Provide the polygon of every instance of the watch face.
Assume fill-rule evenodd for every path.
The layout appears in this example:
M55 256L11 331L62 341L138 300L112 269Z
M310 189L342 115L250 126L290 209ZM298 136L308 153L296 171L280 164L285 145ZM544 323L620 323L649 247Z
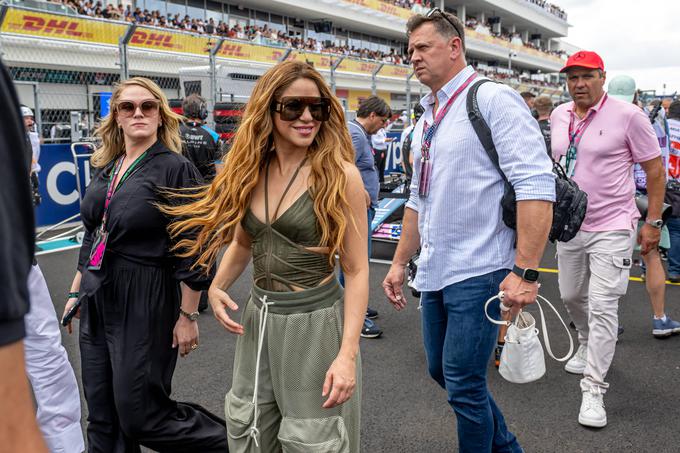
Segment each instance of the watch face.
M524 273L524 279L528 281L533 282L537 281L539 276L539 272L537 270L531 269L526 269Z

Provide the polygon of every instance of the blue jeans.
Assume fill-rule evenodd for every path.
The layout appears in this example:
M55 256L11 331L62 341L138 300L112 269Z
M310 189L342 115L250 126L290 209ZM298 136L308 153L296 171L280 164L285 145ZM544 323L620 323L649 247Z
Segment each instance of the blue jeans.
M456 415L460 453L511 452L523 452L514 435L508 431L502 414L489 393L487 385L487 366L497 339L498 327L487 320L484 314L485 301L498 293L500 283L508 275L509 270L499 270L488 274L472 278L450 285L439 291L422 292L421 299L422 326L429 373L448 393L448 400ZM489 315L499 320L499 304L491 304Z
M371 242L372 231L371 224L375 216L376 210L372 207L367 209L368 225L368 257L370 261L372 249L372 240ZM344 288L344 274L340 265L339 271L339 275L338 277L340 285ZM364 323L364 327L372 327L374 323L371 319L365 318Z
M671 247L667 253L668 259L668 276L674 278L680 277L680 217L670 217L666 224L669 232Z

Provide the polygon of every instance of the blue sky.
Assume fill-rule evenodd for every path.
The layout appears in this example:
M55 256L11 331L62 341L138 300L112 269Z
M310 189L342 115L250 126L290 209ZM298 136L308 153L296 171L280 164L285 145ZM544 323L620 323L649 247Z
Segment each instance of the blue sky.
M635 79L639 89L656 89L658 95L664 91L663 85L666 84L665 93L680 92L680 0L548 0L566 9L571 27L566 41L585 49L597 51L604 58L608 79L624 73Z

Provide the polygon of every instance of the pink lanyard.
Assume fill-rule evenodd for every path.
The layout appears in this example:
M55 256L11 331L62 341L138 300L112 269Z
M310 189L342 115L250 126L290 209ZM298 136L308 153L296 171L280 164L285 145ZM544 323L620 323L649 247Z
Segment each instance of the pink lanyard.
M429 193L432 169L432 164L430 161L430 150L433 137L441 122L457 98L469 85L477 76L477 73L473 73L454 93L450 98L444 107L440 108L432 125L428 126L425 122L421 148L421 157L419 181L419 197L427 197Z

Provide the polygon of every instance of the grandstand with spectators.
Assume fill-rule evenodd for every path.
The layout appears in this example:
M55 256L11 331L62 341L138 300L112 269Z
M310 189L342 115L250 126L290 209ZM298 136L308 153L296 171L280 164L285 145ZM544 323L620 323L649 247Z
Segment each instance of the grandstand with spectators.
M108 93L121 74L149 76L160 83L170 99L179 99L190 90L201 92L209 101L209 110L214 110L215 102L245 100L248 94L247 81L251 82L267 67L284 59L300 59L311 63L326 76L349 112L355 110L360 100L373 92L387 100L395 111L408 109L424 89L411 74L406 53L405 23L411 15L437 6L457 15L465 23L468 59L483 74L502 81L521 91L529 91L559 99L565 95L558 73L569 48L562 40L568 31L567 14L561 9L542 0L499 0L493 1L429 0L242 0L236 2L207 0L142 0L108 3L104 0L15 0L2 7L0 39L4 60L18 84L21 101L35 110L42 137L48 141L64 141L89 135L105 111ZM180 73L192 68L205 74L204 81L181 80Z

